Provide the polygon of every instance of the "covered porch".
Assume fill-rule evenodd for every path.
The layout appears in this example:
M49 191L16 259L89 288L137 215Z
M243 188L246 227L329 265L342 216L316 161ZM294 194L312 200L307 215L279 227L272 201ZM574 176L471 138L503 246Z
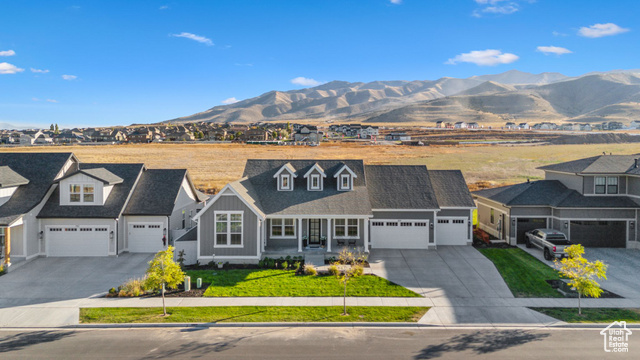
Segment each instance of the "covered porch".
M369 252L369 216L269 216L266 220L266 226L262 227L261 241L263 254L277 254L290 255L304 252L333 253L337 254L343 247L358 248L365 252Z

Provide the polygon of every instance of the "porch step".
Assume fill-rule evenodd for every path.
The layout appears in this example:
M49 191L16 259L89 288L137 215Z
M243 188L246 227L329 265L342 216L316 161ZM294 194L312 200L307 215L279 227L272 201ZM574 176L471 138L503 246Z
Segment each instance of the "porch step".
M314 266L316 267L325 265L324 264L324 254L305 253L305 264L309 264Z

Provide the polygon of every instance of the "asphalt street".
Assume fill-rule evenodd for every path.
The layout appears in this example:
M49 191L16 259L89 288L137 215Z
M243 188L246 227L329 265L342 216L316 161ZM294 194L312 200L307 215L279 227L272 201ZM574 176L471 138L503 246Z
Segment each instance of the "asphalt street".
M191 359L195 358L236 359L408 359L546 359L555 358L578 359L638 358L640 354L640 333L629 336L629 353L606 353L603 348L603 339L599 329L580 330L558 329L447 329L379 328L375 329L357 328L270 327L266 328L181 328L136 329L55 330L0 331L0 359Z

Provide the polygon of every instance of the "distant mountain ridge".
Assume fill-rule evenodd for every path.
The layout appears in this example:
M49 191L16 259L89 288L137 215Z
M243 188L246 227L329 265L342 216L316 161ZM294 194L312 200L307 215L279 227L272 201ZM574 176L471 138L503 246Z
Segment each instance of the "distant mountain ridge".
M515 70L511 70L500 74L476 76L464 79L446 77L435 80L354 82L334 81L310 88L286 91L270 91L259 96L228 105L217 106L199 113L166 121L171 123L204 122L225 123L229 122L250 123L264 121L292 121L306 119L331 119L338 121L382 122L403 123L407 122L460 121L494 122L509 119L518 119L548 121L591 121L622 120L627 122L630 117L640 118L640 70L616 70L609 72L596 72L577 77L568 77L559 73L532 74Z

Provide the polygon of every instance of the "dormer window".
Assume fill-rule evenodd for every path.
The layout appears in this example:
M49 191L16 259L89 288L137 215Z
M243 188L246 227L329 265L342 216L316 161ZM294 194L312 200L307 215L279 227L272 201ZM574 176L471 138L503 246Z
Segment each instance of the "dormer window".
M70 184L70 202L80 202L81 200L81 186L78 184Z
M287 163L279 169L274 176L277 180L278 191L290 191L294 190L294 180L297 176L296 171L290 163Z
M307 180L307 191L323 191L323 179L326 175L323 169L316 163L304 176Z
M281 190L291 190L290 185L291 187L290 179L290 175L286 174L287 175L281 175Z
M93 203L95 198L94 197L94 190L95 188L93 184L69 184L69 201L72 203L82 203L80 202L89 203Z
M334 176L337 180L337 191L349 191L353 190L353 186L354 178L357 178L357 175L345 164Z
M597 176L599 177L595 177L595 194L618 194L618 177L615 176L611 177Z

